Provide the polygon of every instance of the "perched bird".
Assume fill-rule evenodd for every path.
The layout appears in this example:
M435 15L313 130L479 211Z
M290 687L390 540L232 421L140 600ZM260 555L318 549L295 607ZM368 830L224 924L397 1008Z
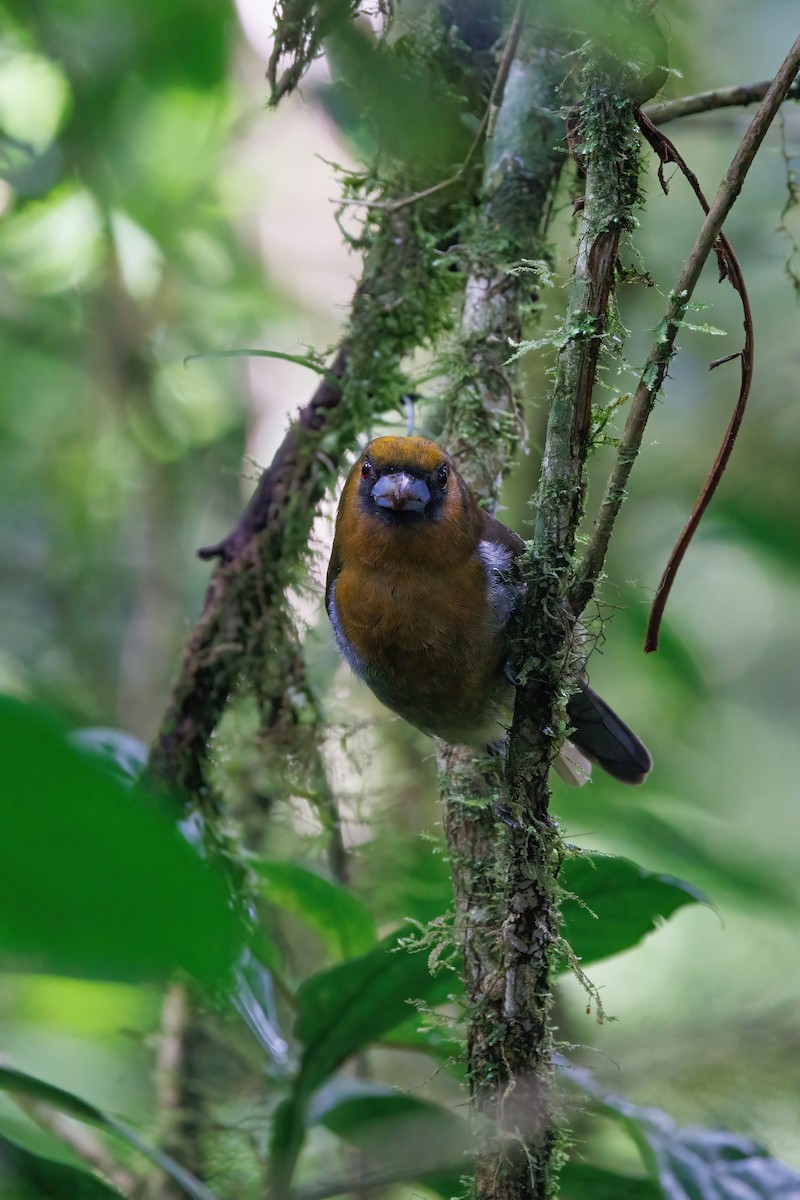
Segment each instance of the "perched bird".
M326 606L340 651L381 702L427 734L485 750L503 740L511 723L515 689L509 664L510 624L525 595L516 559L526 547L522 539L479 506L445 450L422 437L381 437L369 443L349 474L340 499L326 589ZM568 704L568 716L574 730L554 766L570 783L584 783L594 761L624 783L642 783L653 765L647 748L582 678Z

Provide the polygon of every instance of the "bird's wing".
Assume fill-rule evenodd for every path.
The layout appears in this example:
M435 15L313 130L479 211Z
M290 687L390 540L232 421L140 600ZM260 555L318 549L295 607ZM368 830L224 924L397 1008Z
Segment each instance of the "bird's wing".
M591 770L591 762L595 762L620 781L632 784L642 783L652 768L652 756L639 738L589 685L584 675L578 682L578 689L568 701L567 711L574 730L553 765L555 769L569 784L580 785L586 782ZM524 540L487 512L482 511L482 535L485 540L511 550L516 558L525 548Z
M339 549L337 537L335 535L333 543L327 572L325 592L325 606L328 613L330 616L333 597L334 584L342 566L341 554Z
M526 543L520 536L490 514L484 510L480 510L481 520L481 539L497 543L512 551L515 558L525 550Z

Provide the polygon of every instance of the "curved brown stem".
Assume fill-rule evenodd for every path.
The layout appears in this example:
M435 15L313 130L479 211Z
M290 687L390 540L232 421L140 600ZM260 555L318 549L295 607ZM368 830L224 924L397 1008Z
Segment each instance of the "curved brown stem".
M741 266L726 235L720 231L718 243L714 246L719 261L720 279L728 278L741 298L745 339L743 350L729 358L740 357L741 373L738 397L721 446L711 470L690 515L674 547L660 581L651 609L644 645L645 653L656 651L664 610L681 563L702 518L716 491L731 455L744 415L750 391L754 366L754 332L751 307ZM640 111L637 116L640 128L660 159L659 178L666 193L663 168L666 162L675 163L686 177L706 215L709 211L709 205L696 177L671 141ZM711 363L710 369L719 364Z

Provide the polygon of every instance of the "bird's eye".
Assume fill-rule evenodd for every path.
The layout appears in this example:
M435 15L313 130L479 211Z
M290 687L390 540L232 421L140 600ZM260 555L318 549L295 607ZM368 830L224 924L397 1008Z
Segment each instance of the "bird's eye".
M372 466L369 460L365 459L361 469L361 475L364 480L368 479L372 472Z
M437 481L441 489L445 489L447 485L449 474L449 470L446 464L442 464L437 471Z

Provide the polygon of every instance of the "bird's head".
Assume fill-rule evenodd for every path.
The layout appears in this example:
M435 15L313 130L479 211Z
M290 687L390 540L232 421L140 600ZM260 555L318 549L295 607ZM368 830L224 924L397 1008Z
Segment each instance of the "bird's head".
M410 555L448 557L449 551L475 541L478 516L475 502L448 454L434 442L420 437L381 437L369 443L354 466L346 482L340 507L337 529L353 547L359 544L364 557L381 557L384 552L396 554L399 546Z
M442 519L450 490L454 468L449 456L433 442L420 437L381 437L368 444L356 465L359 508L368 516L391 525L411 525L423 521L437 521Z

